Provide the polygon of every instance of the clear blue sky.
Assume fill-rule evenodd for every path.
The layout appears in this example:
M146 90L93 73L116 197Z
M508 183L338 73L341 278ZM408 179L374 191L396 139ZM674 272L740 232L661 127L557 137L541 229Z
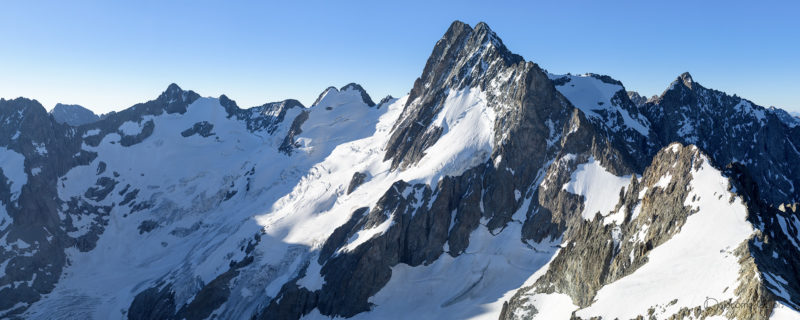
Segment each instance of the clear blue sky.
M453 20L458 19L473 25L485 20L513 51L555 73L603 73L620 80L630 89L648 95L659 94L679 73L690 70L695 80L704 85L748 98L759 104L800 111L800 1L620 1L469 1L449 2L428 0L419 2L379 1L359 2L337 1L316 2L284 1L273 3L236 1L12 1L0 4L0 97L11 98L22 96L38 99L49 110L57 102L81 104L98 112L116 111L154 98L172 82L206 96L228 95L244 108L287 98L296 98L308 106L326 86L358 82L377 100L386 95L404 96L421 72L433 46Z

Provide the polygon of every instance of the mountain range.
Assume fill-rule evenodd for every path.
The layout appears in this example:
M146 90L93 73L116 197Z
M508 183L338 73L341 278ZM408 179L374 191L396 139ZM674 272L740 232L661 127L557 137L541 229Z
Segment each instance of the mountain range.
M227 96L207 97L172 84L155 99L100 117L81 107L61 105L49 113L32 99L0 100L0 246L0 317L14 319L318 319L335 317L363 319L706 319L800 319L800 119L778 108L765 108L738 96L704 87L687 72L676 77L660 95L645 99L608 75L556 75L510 51L485 22L473 27L456 20L434 46L422 72L407 95L374 101L358 83L326 88L310 107L291 99L243 109Z

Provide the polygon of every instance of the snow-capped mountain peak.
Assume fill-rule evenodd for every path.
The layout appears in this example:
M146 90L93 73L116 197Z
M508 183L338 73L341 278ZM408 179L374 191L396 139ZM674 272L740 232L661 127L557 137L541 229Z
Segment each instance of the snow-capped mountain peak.
M312 105L312 107L320 105L326 105L330 108L334 108L334 105L359 101L369 107L376 106L367 92L358 84L354 83L350 83L339 89L332 86L325 89L318 97Z
M684 72L678 77L683 85L690 89L692 89L694 82L692 77L690 73L688 72Z
M456 20L434 47L410 93L402 98L385 97L376 105L360 84L326 88L309 108L292 99L242 109L229 96L205 97L172 84L158 97L77 127L59 124L33 99L0 100L0 139L0 317L20 318L177 319L465 318L518 319L726 317L744 319L763 319L777 315L796 316L800 303L800 220L798 214L800 175L800 126L792 126L784 113L699 85L687 72L677 78L659 98L645 100L608 75L554 75L512 53L484 22L472 27Z

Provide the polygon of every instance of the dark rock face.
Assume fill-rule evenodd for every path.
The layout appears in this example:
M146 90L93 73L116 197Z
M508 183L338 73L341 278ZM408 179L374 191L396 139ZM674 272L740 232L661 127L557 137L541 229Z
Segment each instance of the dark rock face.
M189 137L197 134L203 137L208 137L215 134L211 131L213 130L213 125L206 121L204 121L195 123L192 127L181 132L182 137Z
M107 217L113 207L93 205L86 201L101 201L114 191L126 197L118 206L129 206L132 212L148 208L149 202L136 200L138 189L131 189L129 185L122 187L116 179L105 176L99 177L95 185L86 191L83 197L64 200L59 199L56 187L59 179L75 166L88 165L97 155L81 148L82 144L97 146L106 135L113 133L120 134L122 147L140 143L152 134L156 124L144 117L169 113L185 113L188 105L198 99L199 95L191 91L184 91L172 83L157 99L136 105L126 110L105 115L102 119L76 127L58 122L37 101L20 98L13 100L0 99L0 120L7 125L0 126L0 146L24 157L24 169L27 181L18 194L12 194L8 182L9 171L0 176L0 200L12 220L0 223L0 236L10 243L18 240L28 244L26 248L6 250L0 245L0 262L6 262L5 276L0 281L0 316L7 317L17 315L54 288L67 262L64 250L72 246L84 253L95 248L97 240L107 224ZM134 135L126 135L119 129L125 122L139 123L140 131ZM81 235L71 236L68 234L79 230L73 226L79 223L86 226ZM106 173L106 163L99 163L97 169L98 176ZM143 233L152 230L156 225L144 223L140 228ZM152 293L165 298L167 293L159 290ZM201 135L204 131L202 125L198 130Z
M592 221L582 219L571 222L563 235L566 244L550 264L546 273L531 286L522 288L504 306L500 319L517 319L527 314L534 314L538 311L527 303L532 294L560 292L568 294L576 305L583 307L589 306L600 288L632 273L647 262L648 253L668 240L680 231L688 216L695 214L695 209L684 204L689 202L691 171L700 167L707 159L696 146L670 146L659 152L645 170L641 179L632 178L629 188L625 189L616 208L626 213L620 225L597 223L602 219L599 215ZM739 286L735 288L737 299L730 301L721 301L717 307L702 311L706 314L717 312L732 318L765 318L770 315L776 299L790 305L797 305L797 299L788 300L775 296L761 283L754 280L758 271L778 274L794 279L798 263L796 258L778 260L772 252L781 252L780 256L796 256L797 248L790 246L781 231L757 232L757 237L743 243L733 252L739 257L742 268ZM732 188L743 197L749 212L748 220L755 225L767 223L765 230L778 230L777 226L768 224L778 219L769 217L779 214L778 210L757 199L758 195L757 184L749 175L743 165L736 163L728 166L724 172L731 178ZM792 292L791 297L796 297L796 282L788 281L786 285L772 291ZM657 182L664 176L671 176L670 182L666 185L657 186ZM730 305L747 305L749 308L734 308ZM544 203L545 208L558 203ZM700 309L686 311L699 313Z
M688 216L694 212L683 204L688 193L688 184L691 178L690 171L702 162L699 151L690 147L680 147L676 153L667 147L654 157L652 164L645 169L642 180L632 178L630 187L625 190L616 208L626 213L621 225L598 223L603 218L599 215L593 220L585 220L580 216L581 204L577 208L577 216L567 223L568 227L563 234L566 245L550 264L547 272L530 287L520 289L508 305L508 310L515 310L523 305L528 294L561 292L569 294L577 305L584 307L590 305L596 293L601 287L631 273L646 262L648 252L670 238L679 231ZM573 195L557 187L564 183L557 178L544 192L540 192L540 204L553 212L568 212L569 208L564 208L564 202L576 203L565 199ZM666 189L653 187L660 178L666 174L673 177ZM648 225L646 234L640 242L637 236L643 225ZM647 190L643 198L639 197L641 190ZM634 216L636 206L640 206L640 212ZM555 190L555 195L546 195L551 190ZM511 312L506 319L513 319Z
M366 173L356 172L353 176L347 190L347 194L349 194L353 191L359 186L364 183L364 182L367 177Z
M641 107L642 106L647 102L647 98L646 98L642 96L637 92L633 91L627 91L627 94L629 98L637 107Z
M142 125L143 117L150 115L160 115L165 113L170 114L176 113L181 114L185 113L187 106L200 98L199 94L192 91L184 91L175 84L171 84L157 99L135 105L129 108L119 112L112 112L104 116L102 120L79 128L79 133L78 137L91 130L99 130L99 132L90 136L85 137L84 140L89 146L97 146L108 133L120 133L122 137L121 144L127 146L137 144L149 136L154 131L154 124L151 120L145 121ZM125 135L118 129L126 122L132 122L141 124L142 128L141 132L134 136Z
M599 101L597 106L590 108L583 106L584 115L603 136L615 147L625 151L621 156L628 157L627 162L633 164L634 171L641 172L644 166L662 146L653 139L653 134L649 127L649 120L640 112L635 103L631 100L619 81L608 76L589 73L584 75L596 79L603 83L618 86L619 90L612 96L607 105L605 101ZM554 84L560 90L564 88L576 86L572 82L575 76L567 75L553 80Z
M788 222L797 219L800 209L796 203L775 207L760 198L759 185L752 175L747 167L739 163L732 163L725 167L725 174L730 177L733 187L744 199L748 207L748 221L755 225L761 225L761 229L742 250L744 256L752 256L752 264L757 266L758 270L752 270L753 274L760 271L762 277L781 278L786 280L785 284L779 281L768 281L764 284L756 283L742 289L742 296L751 298L751 301L759 301L760 305L765 305L774 299L790 306L800 306L800 257L799 253L800 249L792 243L797 240L791 236L800 234L795 224ZM769 292L785 292L789 295L774 295ZM765 295L771 299L759 299ZM770 307L767 312L771 311Z
M303 110L306 108L298 101L293 99L289 99L282 101L269 103L259 106L247 109L240 109L235 102L224 95L220 96L220 102L226 110L229 116L246 122L248 129L253 132L264 131L269 134L273 133L278 129L279 125L286 120L287 113L291 110Z
M658 98L645 104L641 110L650 120L662 146L674 141L696 145L706 152L716 163L725 164L739 162L746 166L763 192L760 198L776 206L781 203L800 201L800 193L796 189L800 184L800 139L800 126L788 126L776 113L736 96L731 96L719 91L708 89L693 80L689 73L684 73L674 81L668 89Z
M458 21L452 24L441 40L437 42L420 78L416 80L410 93L400 121L396 124L387 147L386 160L392 160L393 167L407 166L413 164L421 158L425 149L435 143L441 134L441 130L427 130L446 97L446 88L457 90L469 87L478 87L485 89L489 81L498 73L516 64L520 64L519 69L530 68L521 57L508 51L499 38L484 23L478 24L474 30L468 25ZM491 62L500 62L492 65L491 70L485 70L486 63Z
M435 262L446 242L449 255L458 256L469 246L469 235L485 219L490 230L503 227L520 207L521 201L513 197L514 190L522 190L524 198L530 201L523 223L522 240L540 241L562 237L571 241L551 263L549 271L531 287L521 289L504 309L503 316L511 319L529 292L566 292L580 306L588 306L601 286L630 274L647 261L647 253L675 235L692 211L683 205L690 170L701 163L700 152L708 147L709 141L697 148L680 147L678 151L658 151L676 138L677 130L653 109L665 98L647 100L621 90L612 100L614 107L650 121L650 132L646 136L631 130L619 130L623 120L616 114L600 114L600 120L588 118L555 90L554 86L566 84L570 79L549 79L537 66L509 53L484 23L473 28L456 21L436 45L421 77L417 80L400 117L394 126L385 156L395 170L413 166L438 139L443 129L431 125L448 94L445 89L479 88L487 94L487 103L498 115L495 125L495 149L490 160L456 177L446 177L434 188L397 182L372 209L361 209L326 242L320 257L325 284L320 290L312 291L289 282L261 313L262 318L297 318L316 308L324 315L350 316L371 309L368 299L389 281L392 266L402 263L414 266ZM591 156L610 172L619 176L643 172L643 179L632 179L630 187L621 191L617 209L624 210L625 216L621 226L599 224L582 219L582 198L561 189L579 163L585 163ZM768 313L771 308L772 295L757 283L744 280L736 292L741 292L740 298L764 302L745 317ZM359 231L376 227L388 221L392 223L387 231L354 248L344 249L344 240ZM691 90L702 89L687 73L679 78L679 85ZM676 178L665 188L651 189L660 176L668 173ZM651 225L642 241L628 241L645 221ZM507 80L498 91L487 85L501 76ZM729 163L711 150L707 156L715 163ZM607 76L591 75L605 83L622 84ZM742 259L745 272L752 272L754 263ZM651 188L641 200L638 195L646 186ZM635 218L632 213L638 204L642 212ZM702 104L694 100L674 104ZM746 248L736 252L745 258Z
M77 240L68 236L62 227L57 211L60 204L57 198L56 183L58 178L75 165L87 164L93 159L92 155L80 151L80 136L75 128L56 122L38 102L22 98L11 100L0 99L0 122L5 123L0 128L0 146L24 157L24 174L28 180L18 193L12 193L8 183L15 172L1 172L0 177L0 202L12 220L0 223L0 236L8 243L23 241L27 246L0 247L0 261L6 262L4 276L0 281L0 316L10 317L20 313L30 304L38 300L40 295L52 291L66 262L64 248L78 244Z
M759 229L756 236L734 250L743 268L736 293L739 300L723 301L719 308L738 318L766 318L777 300L796 307L800 304L800 253L795 245L798 195L793 185L800 185L798 128L777 111L764 109L739 98L704 88L684 73L662 96L649 100L623 89L615 94L608 109L590 117L561 94L558 87L570 84L570 77L550 78L539 66L511 53L484 22L473 28L457 20L435 46L422 74L416 81L386 145L384 159L391 162L391 170L404 170L415 165L447 130L433 123L451 92L476 88L485 94L485 107L496 114L493 130L493 149L474 166L431 185L398 180L385 190L374 205L356 204L348 221L337 227L316 252L297 246L306 260L280 284L278 294L258 303L253 319L296 319L316 309L323 315L349 317L374 308L370 301L392 278L392 267L402 263L412 267L430 265L445 254L455 257L468 253L471 233L482 227L494 235L511 223L521 224L520 242L566 241L545 272L533 285L521 289L505 304L500 318L514 319L532 293L566 293L578 307L589 306L602 286L633 273L648 261L648 253L674 236L694 211L685 205L691 170L707 160L722 168L748 206L748 220ZM0 221L0 237L37 245L26 248L0 249L0 262L9 261L0 282L0 316L15 316L52 289L68 262L64 250L73 246L83 252L95 249L113 208L126 207L126 215L152 208L153 203L139 196L140 190L119 179L118 174L101 162L90 175L95 184L79 197L60 201L56 186L70 168L91 163L98 155L80 148L83 143L96 147L107 134L120 134L123 147L138 144L150 137L156 128L150 115L183 114L199 95L172 85L156 99L78 127L57 123L35 100L0 100L0 120L11 124L0 128L0 146L23 155L28 182L18 194L11 190L11 173L0 171L0 201L14 221ZM244 280L262 232L240 246L240 255L205 282L200 280L190 300L178 300L172 283L161 281L140 286L125 315L130 319L198 319L224 317L216 313L235 296L231 283ZM579 165L595 160L613 175L634 175L629 185L620 191L616 209L624 213L620 224L600 224L601 214L590 220L583 219L584 199L563 189ZM291 155L310 111L294 99L241 110L233 100L221 95L220 102L230 117L244 122L251 132L282 135L281 152ZM331 86L314 102L314 107L329 94L356 90L366 106L380 108L396 100L390 96L375 104L360 85L350 83L340 89ZM336 196L359 194L372 176L357 171ZM320 289L309 289L298 283L309 271L311 263L319 263L324 281ZM620 111L649 120L648 135L626 128ZM215 135L212 123L200 121L180 133L185 137ZM170 235L180 239L209 227L200 220L191 225L167 229ZM138 233L143 236L169 226L147 219L138 224ZM124 199L119 203L101 207L90 202L104 200L114 192ZM219 203L241 199L236 190L221 189ZM359 231L383 230L365 241L350 242ZM140 132L126 136L120 126L128 122L138 124ZM723 308L743 301L757 303L751 310ZM780 276L787 283L759 281L767 273ZM608 76L589 75L607 84L622 85ZM71 236L79 222L88 226L81 236ZM673 178L666 186L654 186L667 173ZM673 140L698 146L667 147ZM776 297L775 292L789 292L789 298ZM684 315L700 310L685 310Z
M59 102L50 113L54 118L56 122L73 126L78 126L94 122L100 119L100 117L90 110L78 105L60 104Z
M391 103L397 99L395 98L390 95L389 95L380 100L381 101L377 104L377 108L380 108Z
M152 134L155 128L155 124L152 120L148 120L142 124L142 128L140 132L135 135L127 135L121 131L117 131L121 134L120 144L123 146L131 146L140 143Z
M153 287L147 289L136 295L128 311L128 319L140 319L144 320L167 319L171 319L175 308L174 294L171 290L171 287L168 285L163 288Z
M298 147L295 137L302 133L301 125L308 119L309 115L308 111L303 111L294 119L282 143L279 148L280 151L290 156L295 148Z
M498 113L495 125L495 151L485 162L455 177L445 176L435 187L398 181L386 191L373 209L358 209L349 222L337 229L323 248L320 257L325 284L320 290L312 291L289 282L261 313L261 318L295 319L317 307L323 315L351 316L370 309L369 298L380 290L391 278L391 267L400 263L416 266L432 263L446 250L452 256L462 255L469 245L469 235L477 228L486 227L490 230L499 230L509 223L524 201L531 201L528 211L521 214L528 220L542 216L534 192L550 161L560 153L573 152L595 157L619 174L629 174L634 166L624 160L632 158L616 148L559 93L545 73L537 66L509 53L484 23L473 29L457 21L439 42L412 94L393 130L386 157L398 168L413 165L438 138L442 129L426 129L417 123L429 123L440 110L447 95L443 88L486 88L496 75L514 75L498 85L500 90L486 90L488 107ZM525 221L530 238L557 238L574 217L555 215L536 224ZM354 248L347 247L343 241L359 231L379 227L385 223L391 223L385 232ZM494 66L488 70L471 69L487 65Z

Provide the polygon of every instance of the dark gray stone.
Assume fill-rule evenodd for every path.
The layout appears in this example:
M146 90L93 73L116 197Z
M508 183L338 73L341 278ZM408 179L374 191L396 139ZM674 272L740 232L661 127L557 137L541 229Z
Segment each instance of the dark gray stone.
M206 121L202 121L194 124L192 127L181 132L182 137L189 137L197 134L203 137L207 137L216 134L212 132L214 125Z
M365 173L357 172L355 174L354 172L353 177L352 177L347 190L347 194L349 194L353 191L359 186L364 183L367 176Z

